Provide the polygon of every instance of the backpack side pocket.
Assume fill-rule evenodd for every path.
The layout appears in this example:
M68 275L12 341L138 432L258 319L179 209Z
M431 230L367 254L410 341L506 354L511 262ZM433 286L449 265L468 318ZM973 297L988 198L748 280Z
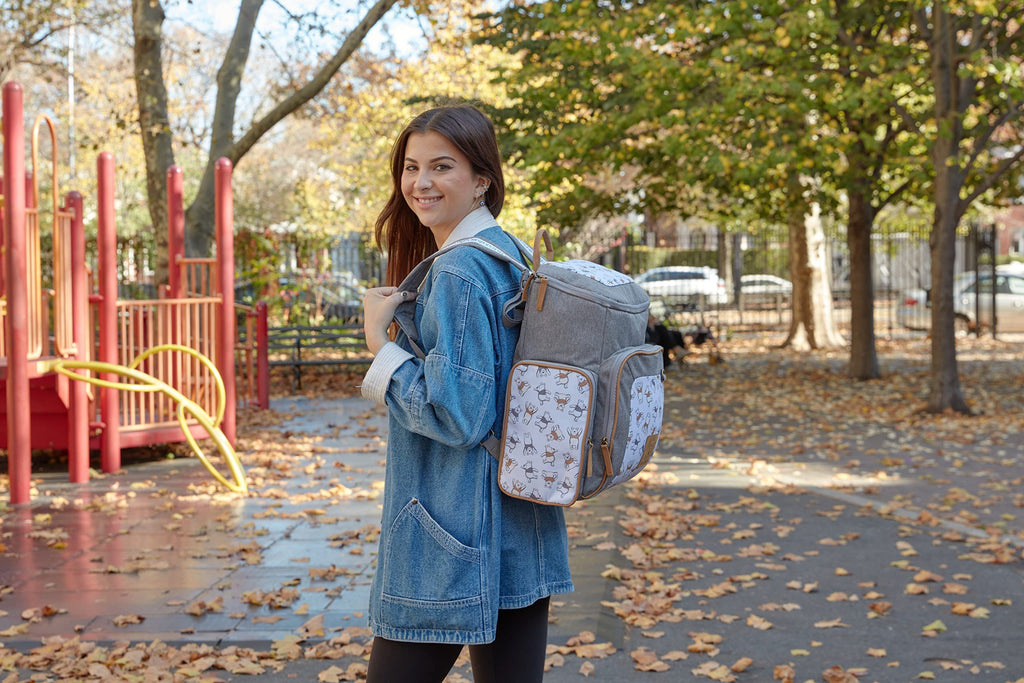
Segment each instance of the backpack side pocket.
M499 487L507 495L540 503L564 506L571 505L579 497L584 458L594 413L596 378L592 372L577 367L540 361L523 360L513 366L508 383L498 479Z
M661 347L647 344L623 349L604 361L601 365L598 376L597 410L592 433L593 449L591 453L592 464L585 479L581 497L587 498L609 487L632 478L645 467L654 453L660 437L664 409L663 354Z

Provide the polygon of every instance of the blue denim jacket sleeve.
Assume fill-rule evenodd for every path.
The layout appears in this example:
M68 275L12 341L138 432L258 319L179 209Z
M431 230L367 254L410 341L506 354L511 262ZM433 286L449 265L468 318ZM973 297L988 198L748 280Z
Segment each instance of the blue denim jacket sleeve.
M387 394L387 403L395 418L412 431L454 448L470 448L485 438L496 421L497 355L501 354L503 345L496 337L501 321L495 319L494 293L481 280L497 266L507 272L507 268L489 256L470 247L447 254L436 262L430 272L426 286L417 301L416 321L422 347L428 356L423 360L413 358L401 364L392 375ZM506 289L499 295L508 296L510 290Z

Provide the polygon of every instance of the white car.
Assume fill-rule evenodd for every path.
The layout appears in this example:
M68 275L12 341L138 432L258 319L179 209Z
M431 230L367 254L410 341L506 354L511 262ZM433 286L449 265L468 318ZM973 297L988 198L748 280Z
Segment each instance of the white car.
M954 326L959 335L977 328L979 311L981 324L990 327L992 318L992 278L990 272L982 272L978 282L974 271L959 275L954 282ZM996 329L1000 332L1024 332L1024 268L1012 266L997 267L995 282L996 318ZM904 293L904 301L897 307L896 317L899 324L910 329L929 330L931 325L931 310L930 289L913 289ZM980 298L976 297L980 289Z
M741 276L740 286L744 304L765 303L773 303L785 301L791 297L793 286L790 281L770 274L753 274Z
M729 300L729 295L724 282L714 268L698 266L667 266L653 268L639 275L635 280L648 294L653 299L663 299L668 305L681 304L726 304Z

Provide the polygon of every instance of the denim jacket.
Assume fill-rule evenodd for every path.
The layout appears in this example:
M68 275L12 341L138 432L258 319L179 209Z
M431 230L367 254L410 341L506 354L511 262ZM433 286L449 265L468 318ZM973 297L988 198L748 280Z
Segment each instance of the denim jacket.
M502 326L501 306L519 290L519 271L471 246L439 256L429 271L416 302L415 319L425 360L414 357L403 335L379 351L364 381L363 394L385 402L389 410L389 431L378 562L371 592L369 619L373 635L403 641L478 644L494 641L498 610L525 607L546 596L573 591L568 562L568 545L563 509L515 499L500 493L497 482L497 461L479 444L489 433L500 434L507 381L518 332ZM515 255L516 247L485 209L478 209L463 220L449 239L458 239L478 233Z

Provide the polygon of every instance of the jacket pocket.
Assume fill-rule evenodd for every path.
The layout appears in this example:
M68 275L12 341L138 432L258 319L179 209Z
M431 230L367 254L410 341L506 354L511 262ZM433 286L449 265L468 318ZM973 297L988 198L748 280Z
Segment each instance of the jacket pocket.
M481 627L483 597L482 554L479 549L462 544L435 521L417 499L412 499L397 516L391 528L383 569L382 602L384 620L396 627L471 630Z

